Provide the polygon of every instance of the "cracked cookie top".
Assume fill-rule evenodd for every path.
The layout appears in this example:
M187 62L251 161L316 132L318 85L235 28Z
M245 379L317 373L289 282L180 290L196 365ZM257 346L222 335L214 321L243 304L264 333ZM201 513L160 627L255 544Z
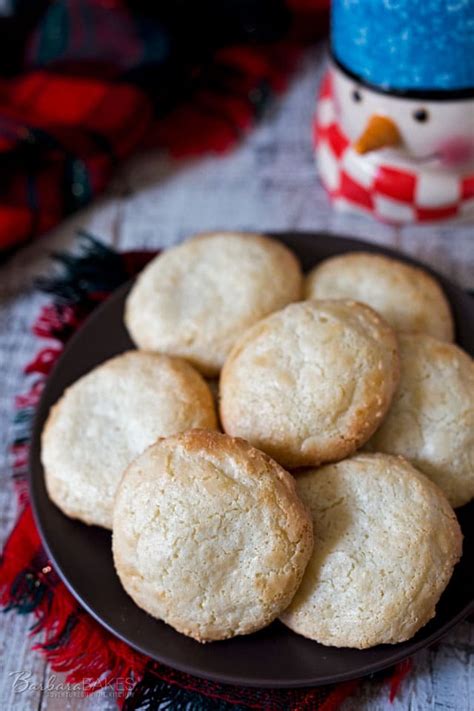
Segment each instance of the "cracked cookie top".
M424 332L442 340L453 341L454 327L450 306L438 282L426 271L398 260L378 254L362 252L351 252L322 261L306 277L305 285L306 299L328 299L351 298L367 304L379 312L396 331Z
M307 301L293 304L263 320L247 331L233 348L221 374L220 389L220 414L225 431L232 435L243 437L287 467L314 465L343 458L365 443L380 423L390 404L399 377L399 361L396 335L380 316L366 305L347 300Z
M185 358L204 374L210 376L217 375L237 338L250 326L269 314L300 298L302 294L302 274L297 258L281 243L262 235L223 232L199 235L160 254L140 274L127 300L125 315L125 322L131 336L139 348L167 353Z
M280 619L295 632L329 646L365 648L380 644L401 642L411 637L434 616L436 605L452 574L453 569L461 554L462 536L455 514L441 490L403 458L381 454L358 454L349 459L306 472L297 478L297 491L312 513L314 525L316 544L301 585L294 599Z
M439 341L425 334L400 334L401 375L400 383L387 416L379 429L367 445L369 450L404 455L419 469L441 487L454 507L464 505L474 497L474 362L471 357L456 345Z
M311 517L297 495L293 478L273 460L244 441L215 432L194 430L161 440L146 450L127 470L118 489L114 512L113 551L116 569L124 587L138 606L185 634L203 642L250 633L267 625L287 607L296 591L310 556L313 543Z
M42 436L42 457L48 494L58 507L68 516L108 528L112 528L112 511L115 492L123 472L133 459L158 438L195 427L216 428L217 424L213 398L206 383L199 373L183 360L141 351L129 351L103 363L75 382L51 409Z

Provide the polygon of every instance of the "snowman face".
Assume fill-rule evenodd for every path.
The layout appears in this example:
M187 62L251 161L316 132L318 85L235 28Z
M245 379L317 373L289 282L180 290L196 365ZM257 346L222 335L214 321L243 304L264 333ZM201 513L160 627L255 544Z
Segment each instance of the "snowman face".
M333 91L338 119L346 135L355 143L363 135L373 116L389 118L395 132L398 136L398 141L389 149L392 156L397 155L405 161L420 163L433 163L445 167L452 166L461 168L474 163L474 100L429 101L400 97L372 90L352 79L336 66L332 68ZM388 150L382 146L377 150Z

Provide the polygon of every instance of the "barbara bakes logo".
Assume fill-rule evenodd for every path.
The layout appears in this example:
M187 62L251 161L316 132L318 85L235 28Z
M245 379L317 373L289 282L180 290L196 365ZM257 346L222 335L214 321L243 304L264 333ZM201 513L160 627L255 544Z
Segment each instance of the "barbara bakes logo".
M31 691L40 691L50 696L61 697L83 697L89 694L98 688L98 684L97 679L87 678L75 683L69 683L52 674L42 679L38 679L32 672L26 671L16 671L8 673L12 681L12 689L14 693L19 694ZM126 695L133 687L135 683L134 679L129 677L122 677L114 680L114 686L102 689L102 692L116 697Z

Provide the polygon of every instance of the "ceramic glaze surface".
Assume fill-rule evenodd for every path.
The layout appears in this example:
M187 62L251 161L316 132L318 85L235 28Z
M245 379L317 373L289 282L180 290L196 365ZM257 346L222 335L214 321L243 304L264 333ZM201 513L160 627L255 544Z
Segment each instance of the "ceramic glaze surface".
M445 168L461 169L474 163L474 99L463 99L440 101L429 101L412 98L403 98L396 95L378 92L356 82L335 65L332 72L334 99L338 119L343 130L350 140L354 141L362 135L372 115L380 115L389 117L397 127L401 139L399 145L384 151L388 151L389 159L403 163L412 162L430 169Z
M336 207L349 211L375 215L381 220L393 223L426 222L451 218L472 219L474 215L474 99L429 102L398 97L380 92L358 84L336 65L332 65L321 88L314 128L316 155L321 179ZM425 121L417 121L416 116L421 110ZM392 145L383 144L387 136ZM387 126L391 127L391 133L386 131Z
M393 89L417 89L446 90L470 88L474 87L474 2L470 0L424 0L417 2L413 0L332 0L332 45L335 56L349 70L368 82Z
M436 220L455 217L470 218L474 215L474 0L332 0L331 42L333 61L329 76L322 91L315 126L315 140L321 178L336 206L369 212L384 220L397 223Z

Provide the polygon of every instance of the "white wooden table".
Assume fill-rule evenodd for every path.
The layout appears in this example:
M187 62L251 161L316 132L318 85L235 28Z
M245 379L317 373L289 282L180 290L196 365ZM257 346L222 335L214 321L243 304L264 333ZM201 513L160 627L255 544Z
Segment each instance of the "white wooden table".
M7 448L12 436L13 396L24 388L22 368L39 346L28 330L44 298L32 289L32 279L51 270L48 253L52 248L73 248L75 227L82 226L119 249L164 247L183 239L197 231L223 229L256 230L319 229L358 237L381 244L393 246L425 261L464 287L474 288L474 228L470 224L395 228L367 219L333 213L315 174L310 127L316 89L324 62L324 48L315 49L307 56L285 95L269 110L265 118L235 150L225 156L175 163L158 154L137 157L121 171L107 197L62 225L54 233L25 248L0 269L0 543L4 541L15 519L16 507L11 484ZM389 704L386 689L368 682L357 696L344 704L344 709L442 710L465 711L474 708L474 624L462 623L436 647L417 654L414 673L405 682L393 706ZM40 688L53 674L38 653L31 653L27 630L32 620L12 614L0 616L0 710L17 711L69 709L116 709L115 702L104 694L85 699L59 697ZM23 670L30 674L28 689L15 693L12 675Z

